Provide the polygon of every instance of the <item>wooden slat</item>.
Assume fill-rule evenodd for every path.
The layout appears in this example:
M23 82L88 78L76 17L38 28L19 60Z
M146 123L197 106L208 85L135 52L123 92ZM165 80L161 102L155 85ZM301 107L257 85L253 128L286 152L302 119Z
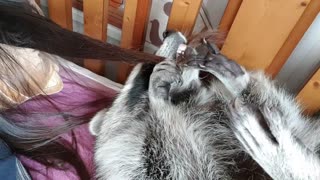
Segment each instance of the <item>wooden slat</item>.
M74 29L73 28L72 21L72 1L70 0L48 0L49 15L50 19L61 26L70 30Z
M168 30L176 30L181 32L187 36L191 35L194 26L200 9L202 4L202 0L174 0L173 2L171 11L167 27Z
M123 0L110 0L110 5L116 8L118 8L123 4Z
M274 77L275 77L291 54L295 48L296 46L302 38L304 34L308 29L320 11L320 0L312 0L309 4L299 20L290 34L286 41L281 48L274 58L272 62L268 68L267 68L266 72Z
M306 108L306 111L304 111L308 114L312 114L320 110L320 68L313 76L310 81L309 81L298 95L297 98L300 103L301 103L303 108Z
M311 0L246 0L243 1L222 49L222 53L235 60L249 69L266 69L270 64L280 49L287 39L290 33L302 15L310 1Z
M119 4L123 4L123 0L110 0L113 2Z
M241 5L243 0L229 0L223 16L222 16L219 27L219 31L224 33L228 33L229 29L230 31L231 26L233 23L239 9Z
M150 9L152 1L153 0L129 0L131 1L126 1L124 14L123 21L122 32L121 43L121 47L124 48L132 49L137 50L142 50L145 38L146 32L147 22L149 18ZM129 65L122 63L119 66L118 73L118 82L123 83L124 83L126 79L131 68Z
M106 42L107 37L106 32L107 28L108 4L109 0L85 0L83 1L84 23L84 30L85 34L93 38ZM88 60L84 60L84 66L88 69L98 74L103 75L105 70L105 62L98 60L94 60L86 59Z
M108 19L108 23L113 25L114 26L115 26L120 29L122 28L122 25L124 10L120 8L116 8L110 5L109 6Z
M110 3L113 1L109 1L108 12L108 24L110 24L120 29L122 28L123 10L123 9L118 7L118 5ZM75 8L81 11L83 11L83 2L78 0L72 0L73 6Z

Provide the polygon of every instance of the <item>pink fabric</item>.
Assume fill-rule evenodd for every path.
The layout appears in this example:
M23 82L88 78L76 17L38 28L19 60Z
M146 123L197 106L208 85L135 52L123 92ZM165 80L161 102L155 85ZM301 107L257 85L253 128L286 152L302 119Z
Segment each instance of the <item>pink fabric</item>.
M53 99L53 104L59 107L62 111L70 113L74 115L94 114L103 108L110 105L117 93L116 91L98 83L86 77L71 71L71 70L66 69L61 71L60 74L64 82L64 86L63 90L56 94L49 96ZM30 159L21 156L20 158L23 164L36 170L29 170L33 179L35 180L52 179L63 180L68 179L75 180L79 178L73 170L64 171L48 168ZM88 130L88 124L84 124L76 128L74 132L77 140L77 146L79 154L85 163L93 177L94 173L93 154L93 149L94 137L91 136ZM29 112L56 112L56 109L52 108L51 104L41 97L37 97L30 100L20 106ZM51 125L57 124L64 120L60 117L52 117L44 120L44 123ZM81 108L75 108L75 105L83 104L89 102L93 102L92 104ZM71 137L70 134L62 136L66 139L70 141ZM94 102L103 99L102 103Z

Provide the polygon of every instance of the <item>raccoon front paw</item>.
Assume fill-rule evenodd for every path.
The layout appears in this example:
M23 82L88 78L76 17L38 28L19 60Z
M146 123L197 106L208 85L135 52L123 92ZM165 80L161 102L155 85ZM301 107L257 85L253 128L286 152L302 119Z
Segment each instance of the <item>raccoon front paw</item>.
M225 56L221 54L208 54L205 58L201 59L192 60L187 63L188 66L192 66L200 69L200 70L208 72L212 74L218 78L228 89L231 93L235 95L235 97L241 93L247 86L249 82L249 75L245 70L245 69L238 64L232 60L229 59Z
M248 152L254 156L260 152L261 147L265 147L270 146L269 150L274 149L278 144L277 140L270 128L270 122L266 119L264 115L259 109L259 108L252 104L246 104L237 98L229 104L229 117L231 121L231 126L236 136L241 143Z
M291 161L287 152L284 148L288 148L286 143L295 143L294 139L289 130L284 125L282 119L281 112L275 108L270 109L265 105L259 109L259 108L251 104L245 104L237 98L229 104L229 115L231 122L231 127L236 137L244 148L250 155L270 176L275 177L281 176L284 171L282 168L288 168L280 165L286 166Z
M160 98L164 100L169 100L169 98L170 90L179 86L182 84L181 70L180 69L175 63L176 62L167 60L160 63L155 66L153 72L150 77L149 88L149 93L151 97Z

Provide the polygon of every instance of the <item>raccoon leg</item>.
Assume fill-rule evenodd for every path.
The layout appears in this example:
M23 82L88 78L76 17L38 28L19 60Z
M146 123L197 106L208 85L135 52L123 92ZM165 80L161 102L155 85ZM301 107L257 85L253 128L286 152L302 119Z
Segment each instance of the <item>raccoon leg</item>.
M155 65L151 64L138 64L131 73L123 88L111 107L107 110L99 112L90 123L90 129L91 133L97 135L95 153L95 157L97 177L104 179L152 179L151 174L162 174L167 171L160 168L164 163L158 159L163 158L157 152L157 140L159 136L153 132L154 128L153 123L152 113L150 109L150 97L149 92L150 77L154 69ZM168 36L156 55L164 56L169 59L174 57L179 44L186 41L181 33L173 33ZM169 73L164 71L164 77L170 78ZM162 113L161 109L156 111L165 115L171 113ZM161 63L156 67L160 67L166 63ZM161 89L158 94L154 94L161 96ZM156 140L155 146L152 145ZM158 151L162 153L164 151Z
M146 102L145 102L147 94L149 87L149 79L155 65L154 64L150 64L144 63L146 64L139 64L135 66L119 95L113 104L112 109L120 109L125 112L121 114L129 114L133 115L132 112L140 112L141 109ZM156 55L162 56L168 59L174 59L177 50L180 44L186 43L186 38L179 32L171 32L166 34L163 44L157 52ZM92 120L90 124L89 128L92 134L96 135L98 133L101 126L102 120L105 116L108 111L110 116L113 111L103 110L96 115ZM163 62L156 66L159 68L164 67L165 62ZM166 73L165 72L165 76L170 74ZM116 112L112 114L117 114Z
M300 109L291 97L280 89L262 73L256 72L247 72L241 66L221 55L212 55L202 60L190 61L188 64L210 73L217 77L231 94L235 97L240 97L243 101L253 104L245 106L239 102L234 104L231 109L234 131L237 137L251 156L275 179L318 179L320 175L319 170L320 165L319 160L315 153L314 141L319 142L315 135L310 134L307 136L307 131L311 130L310 125L305 118L300 115ZM262 112L257 109L256 106L264 106ZM270 107L275 107L270 111ZM226 101L230 100L226 97Z
M247 72L244 68L222 55L210 55L209 57L202 60L190 61L189 65L211 73L221 81L223 85L218 87L219 83L213 83L211 90L223 92L221 98L228 102L235 97L241 97L245 102L249 102L258 106L264 104L268 107L276 107L281 113L281 119L287 123L288 127L296 137L300 139L303 144L313 151L316 151L320 143L320 121L313 121L301 115L301 110L295 101L294 98L281 89L272 81L261 72ZM225 92L231 92L231 96Z
M174 61L166 60L156 65L150 77L149 87L149 91L150 99L155 100L170 100L170 91L173 89L178 87L182 85L182 73L180 69L175 63Z
M317 118L313 117L312 119L308 119L304 122L296 125L295 129L298 129L295 131L299 133L298 134L297 136L306 144L312 149L320 156L320 119L318 116Z
M267 108L269 107L264 105L260 109L251 104L245 104L238 99L237 99L229 105L229 113L232 124L232 128L237 138L246 150L255 160L272 178L281 180L286 179L320 179L320 162L318 157L301 143L291 132L284 121L282 121L281 112L274 108Z
M105 118L108 112L108 118L112 119L113 115L117 116L119 114L129 114L133 116L136 114L131 112L139 112L139 109L147 103L145 101L147 100L146 96L148 89L150 75L152 72L154 65L152 64L137 64L132 71L119 95L114 102L110 109L105 109L97 113L89 123L89 129L92 135L98 135L103 122L107 118ZM137 111L133 111L136 109Z

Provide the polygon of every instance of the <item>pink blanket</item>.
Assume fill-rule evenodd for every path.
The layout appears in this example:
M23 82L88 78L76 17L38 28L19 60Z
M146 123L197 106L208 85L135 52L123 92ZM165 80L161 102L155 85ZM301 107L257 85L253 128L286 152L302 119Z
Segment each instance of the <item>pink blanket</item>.
M64 85L63 90L56 94L50 96L53 100L53 104L60 108L63 112L68 112L74 115L78 115L91 114L88 116L92 116L97 112L103 108L109 106L112 102L117 93L117 91L104 85L99 84L91 79L67 69L64 69L59 73L63 79ZM50 179L64 180L69 179L75 180L79 178L73 170L64 171L46 167L34 161L20 155L20 159L26 167L33 167L29 171L33 179L37 180ZM82 158L90 172L92 179L94 178L93 149L94 139L90 134L88 130L88 123L75 128L75 133L78 151L81 158ZM29 112L56 112L56 109L52 108L52 104L48 103L43 97L36 97L20 105ZM62 121L64 120L60 117L52 117L42 120L47 124L51 125ZM77 108L79 104L89 103L89 104L81 108ZM70 141L70 133L62 137Z

